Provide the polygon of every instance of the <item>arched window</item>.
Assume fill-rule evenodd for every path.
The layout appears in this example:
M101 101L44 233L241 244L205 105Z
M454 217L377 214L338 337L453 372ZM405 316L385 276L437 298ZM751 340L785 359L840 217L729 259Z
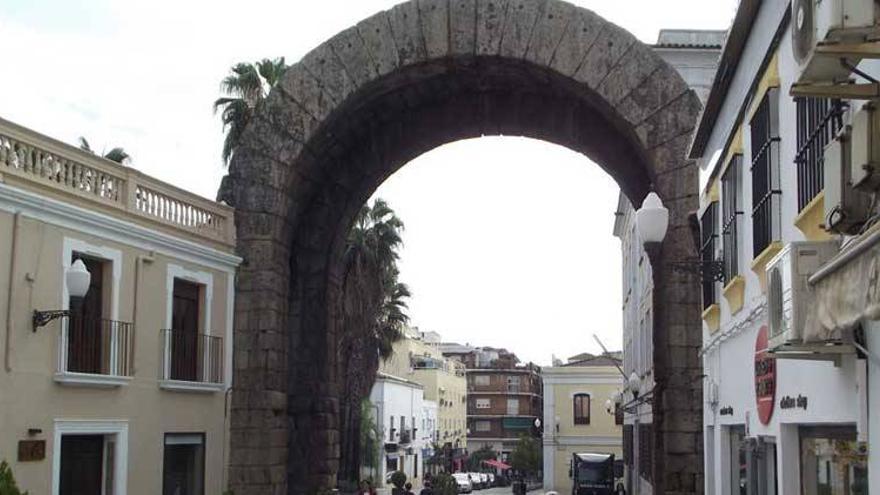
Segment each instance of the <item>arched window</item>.
M590 425L590 395L583 393L573 395L574 423L576 425Z

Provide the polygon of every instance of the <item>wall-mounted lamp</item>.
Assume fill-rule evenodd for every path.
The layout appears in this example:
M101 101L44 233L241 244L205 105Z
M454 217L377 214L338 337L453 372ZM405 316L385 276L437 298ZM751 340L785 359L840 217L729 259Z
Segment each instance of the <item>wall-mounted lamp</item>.
M35 310L33 316L33 331L35 332L39 328L58 318L70 316L72 310L76 310L82 303L82 301L88 291L91 280L91 275L82 260L78 259L66 270L65 277L65 281L70 299L71 309L65 310L55 310L41 311Z
M668 229L669 217L669 212L656 193L650 192L644 200L641 207L636 212L636 229L642 242L646 247L660 243L664 240ZM674 269L699 275L705 280L720 281L724 280L724 271L723 262L719 260L697 260L695 261L671 261L670 266Z
M641 380L639 376L636 372L632 372L628 380L628 387L631 393L633 394L634 398L638 396L641 385Z

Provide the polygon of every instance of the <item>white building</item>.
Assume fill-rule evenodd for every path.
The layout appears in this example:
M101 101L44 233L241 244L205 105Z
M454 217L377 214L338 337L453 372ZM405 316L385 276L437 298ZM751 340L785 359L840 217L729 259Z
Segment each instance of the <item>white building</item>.
M876 493L880 487L878 401L876 393L868 403L867 383L880 377L880 368L856 347L875 354L878 347L876 275L876 212L869 208L876 179L858 158L872 152L869 143L876 147L879 128L861 125L877 118L856 99L848 99L859 86L833 82L856 77L838 58L848 56L852 65L860 62L852 51L878 48L863 38L865 30L842 29L833 36L853 36L845 46L832 40L823 50L845 50L833 56L809 55L819 36L811 27L843 22L850 26L864 23L876 32L875 1L822 1L742 0L719 65L719 71L691 147L691 156L700 166L702 260L718 271L723 281L703 281L705 476L707 494L866 494L868 478ZM880 78L879 64L860 63L860 70ZM854 190L855 175L868 173L869 178ZM832 8L847 7L847 16L832 17ZM822 83L818 86L796 85L805 82Z
M381 451L379 455L379 464L375 481L379 483L387 483L389 473L400 470L404 472L416 485L423 475L424 449L431 447L429 435L426 439L421 425L426 421L425 414L434 414L434 424L436 424L436 403L425 405L423 386L415 382L380 372L371 390L370 401L375 408L374 414L381 437Z

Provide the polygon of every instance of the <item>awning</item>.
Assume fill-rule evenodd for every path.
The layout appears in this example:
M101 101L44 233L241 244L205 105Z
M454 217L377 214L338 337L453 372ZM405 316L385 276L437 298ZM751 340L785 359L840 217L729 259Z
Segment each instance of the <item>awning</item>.
M531 428L533 423L533 419L528 417L515 417L511 418L502 418L502 425L504 429L521 429L526 430Z
M491 459L489 460L485 460L484 459L483 464L491 466L497 468L505 470L511 468L511 466L501 461L495 460L496 459Z
M813 343L845 340L845 333L863 321L880 319L880 241L879 231L875 230L841 252L811 279L813 296L804 326L802 338L805 343Z

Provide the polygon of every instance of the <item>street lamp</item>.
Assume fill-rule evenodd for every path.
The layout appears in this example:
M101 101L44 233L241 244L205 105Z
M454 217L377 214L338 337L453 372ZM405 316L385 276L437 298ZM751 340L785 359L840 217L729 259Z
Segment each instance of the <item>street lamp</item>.
M66 271L65 276L65 282L71 301L71 307L77 309L81 304L83 299L88 291L91 279L91 275L81 259L77 259ZM55 319L71 315L71 309L63 310L34 311L32 322L34 333L40 327L44 326Z
M641 385L641 380L638 374L634 370L631 374L628 380L628 388L635 398L638 396Z
M641 207L636 212L636 230L646 250L662 242L667 234L669 219L669 212L656 193L650 192L645 198ZM674 269L699 275L705 280L718 282L724 280L724 271L723 262L719 260L698 260L696 261L673 261L668 264ZM699 227L694 227L695 232Z

